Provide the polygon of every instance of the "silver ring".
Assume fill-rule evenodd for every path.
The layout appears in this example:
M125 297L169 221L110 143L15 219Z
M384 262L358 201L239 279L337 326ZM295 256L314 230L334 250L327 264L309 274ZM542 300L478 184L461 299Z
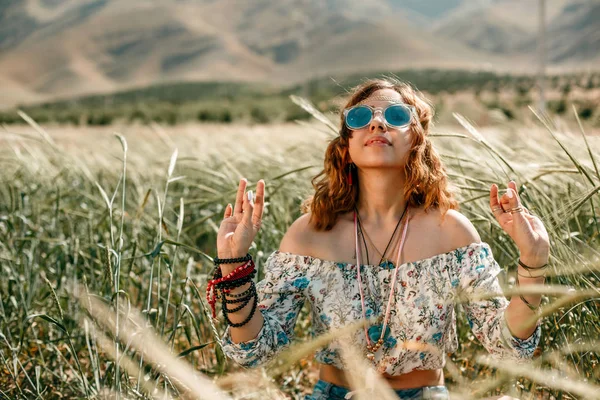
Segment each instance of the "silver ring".
M498 211L500 211L505 212L502 207L494 207L493 209L492 207L492 212L494 213Z
M509 209L510 214L519 213L523 211L523 207L519 206L514 208Z

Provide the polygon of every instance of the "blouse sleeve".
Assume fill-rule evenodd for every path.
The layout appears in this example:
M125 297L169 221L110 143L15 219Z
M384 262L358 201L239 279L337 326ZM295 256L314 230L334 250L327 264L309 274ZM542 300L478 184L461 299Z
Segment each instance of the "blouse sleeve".
M293 338L293 333L297 318L305 300L304 290L308 285L309 281L306 275L307 265L307 258L282 252L275 251L268 259L265 265L265 278L256 284L258 299L258 308L264 319L264 324L256 338L243 342L235 343L231 341L230 329L228 325L222 339L222 347L224 354L231 358L240 365L247 367L255 367L265 364L284 348L289 346Z
M503 293L497 276L502 270L495 260L488 244L478 242L475 246L471 246L461 262L461 271L460 284L468 299L467 303L463 304L472 332L492 356L499 358L504 358L517 360L531 358L539 342L541 334L540 320L538 320L535 331L529 338L521 339L512 335L508 327L504 314L509 302L503 295L485 299L473 299L474 295L485 293Z

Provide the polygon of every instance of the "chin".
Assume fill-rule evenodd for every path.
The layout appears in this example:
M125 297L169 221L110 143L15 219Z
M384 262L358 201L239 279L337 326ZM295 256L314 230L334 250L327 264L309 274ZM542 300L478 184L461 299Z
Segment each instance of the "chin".
M401 162L397 160L374 160L369 162L365 162L365 163L361 165L365 168L388 168L392 169L401 168L402 166Z

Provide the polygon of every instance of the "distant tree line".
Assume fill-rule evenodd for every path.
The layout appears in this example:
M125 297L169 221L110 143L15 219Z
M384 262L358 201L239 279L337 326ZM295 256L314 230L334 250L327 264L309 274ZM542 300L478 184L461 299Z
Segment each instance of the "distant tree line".
M328 78L314 79L302 84L285 87L253 83L215 82L192 82L165 84L104 95L95 95L20 107L0 113L0 123L8 124L25 123L16 112L20 108L38 122L80 125L108 125L117 122L146 124L152 122L174 125L178 123L194 121L220 123L242 122L247 123L268 123L307 119L311 117L288 99L291 94L307 97L323 111L337 110L341 101L334 101L346 95L348 89L366 79L364 74L356 74L334 79ZM518 116L518 110L532 103L532 95L536 87L536 76L500 74L487 71L441 70L426 69L422 70L406 70L395 73L375 73L368 76L395 76L414 85L434 98L470 90L487 108L500 109L508 119ZM548 77L549 88L560 93L560 97L548 100L548 108L551 113L561 114L569 111L570 104L575 104L582 119L600 120L598 105L588 99L578 97L578 93L600 88L600 73L581 73ZM501 100L500 93L512 92L511 100Z

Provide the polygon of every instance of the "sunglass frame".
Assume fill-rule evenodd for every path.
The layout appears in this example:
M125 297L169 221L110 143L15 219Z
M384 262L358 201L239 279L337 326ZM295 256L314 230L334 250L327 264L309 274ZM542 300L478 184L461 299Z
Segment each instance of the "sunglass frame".
M365 104L361 104L345 109L343 113L344 117L344 123L347 128L351 130L358 130L363 128L369 125L373 119L376 111L381 110L383 118L387 126L393 128L402 128L408 126L412 121L415 114L415 107L412 105L404 103L393 103L383 107L373 107ZM387 109L393 106L401 106L408 109L410 114L410 119L406 124L400 125L396 125L390 124L385 115ZM361 107L365 107L371 110L371 116L368 122L364 125L360 127L350 127L348 124L347 117L350 111Z

